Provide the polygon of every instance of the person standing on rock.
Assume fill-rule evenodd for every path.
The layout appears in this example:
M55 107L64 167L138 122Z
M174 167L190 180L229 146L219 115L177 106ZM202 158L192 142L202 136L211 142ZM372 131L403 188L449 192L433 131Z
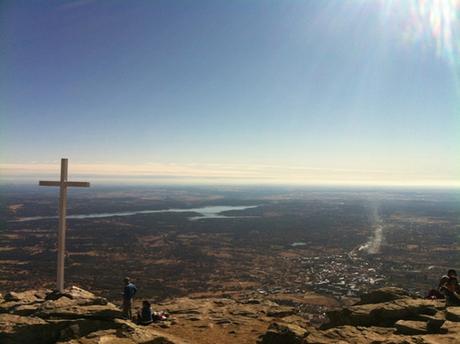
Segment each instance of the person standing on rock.
M136 286L132 283L128 277L127 276L124 280L125 285L123 293L123 313L126 318L131 319L132 319L132 313L133 299L137 291L137 290Z

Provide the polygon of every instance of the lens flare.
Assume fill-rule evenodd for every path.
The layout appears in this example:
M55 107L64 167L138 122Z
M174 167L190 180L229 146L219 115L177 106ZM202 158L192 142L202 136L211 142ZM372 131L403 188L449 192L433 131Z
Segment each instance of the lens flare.
M449 64L452 74L457 94L460 96L460 0L380 0L382 18L387 19L386 22L398 23L398 29L404 42L408 44L421 46L426 51L432 51L440 60Z
M398 16L402 21L402 33L404 38L411 43L418 43L429 49L435 49L437 56L455 64L459 64L460 48L460 0L380 0L383 8L382 13Z
M458 62L458 57L460 52L459 31L459 20L460 0L411 0L410 6L412 26L407 27L413 30L413 38L434 46L439 57L446 58L449 62L454 63Z

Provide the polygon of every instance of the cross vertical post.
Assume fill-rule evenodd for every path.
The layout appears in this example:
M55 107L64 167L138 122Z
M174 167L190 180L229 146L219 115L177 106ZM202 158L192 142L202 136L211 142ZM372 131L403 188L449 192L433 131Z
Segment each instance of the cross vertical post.
M57 289L60 293L64 291L65 244L66 230L66 221L67 199L67 187L89 187L91 183L85 182L68 182L68 159L64 158L61 161L60 181L39 181L39 186L57 186L60 188L59 207L59 226L58 231L57 254Z
M66 222L67 188L66 184L68 175L68 159L61 159L60 191L59 206L59 220L58 237L58 241L57 274L57 289L62 292L64 289L64 269L65 247L65 236Z

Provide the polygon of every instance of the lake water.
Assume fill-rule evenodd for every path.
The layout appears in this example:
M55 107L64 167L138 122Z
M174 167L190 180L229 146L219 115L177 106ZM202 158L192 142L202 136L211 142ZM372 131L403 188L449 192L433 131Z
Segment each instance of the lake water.
M258 205L254 206L208 206L204 207L183 209L179 208L174 209L152 210L134 211L124 212L102 213L81 214L67 215L66 219L80 219L103 218L119 216L130 216L140 214L167 213L174 212L193 212L201 215L195 216L190 216L189 220L195 220L217 218L230 218L241 217L239 216L227 216L220 213L232 210L243 210L258 207ZM59 216L38 216L34 217L26 217L15 220L15 222L22 222L49 219L57 219Z

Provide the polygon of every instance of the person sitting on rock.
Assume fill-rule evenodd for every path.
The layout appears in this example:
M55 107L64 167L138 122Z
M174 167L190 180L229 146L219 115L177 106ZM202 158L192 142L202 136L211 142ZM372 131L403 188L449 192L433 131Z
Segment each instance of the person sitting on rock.
M138 313L138 315L139 323L143 325L147 325L153 322L153 319L151 305L149 301L145 300L142 303L142 308Z
M426 299L432 299L430 300L437 299L444 299L445 297L443 290L444 287L445 289L444 285L441 286L437 289L430 289L426 297Z
M443 275L440 280L438 286L438 291L442 296L442 298L445 298L446 284L449 280L451 278L447 275Z
M458 280L457 274L456 270L452 269L450 269L449 271L448 269L447 276L450 278L454 278ZM460 293L460 286L457 282L456 292L459 293Z
M445 294L446 298L446 305L449 306L460 306L460 296L457 292L458 286L458 282L456 278L452 277L447 281L446 286Z
M127 276L124 280L125 285L123 293L123 312L124 316L128 319L132 319L132 308L134 295L136 294L137 290L136 286L132 283L131 283L129 278Z
M439 292L444 295L445 293L446 287L446 283L450 280L448 279L453 278L457 279L457 274L456 270L452 269L450 269L449 271L448 269L447 275L443 275L440 280L438 287ZM457 282L456 292L459 293L460 293L460 287Z
M439 281L437 290L435 289L431 289L428 294L426 298L429 299L445 299L446 284L450 277L448 274L441 276L440 280ZM448 273L452 271L453 270L449 270Z

